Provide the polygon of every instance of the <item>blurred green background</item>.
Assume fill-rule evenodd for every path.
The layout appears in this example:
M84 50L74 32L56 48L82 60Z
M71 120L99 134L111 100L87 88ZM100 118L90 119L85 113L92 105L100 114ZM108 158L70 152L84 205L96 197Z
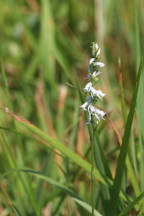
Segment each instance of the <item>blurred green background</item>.
M143 13L144 5L144 1L122 0L97 0L93 1L87 0L83 1L71 0L6 0L0 2L0 59L1 63L0 82L0 107L1 111L0 116L1 137L0 154L0 172L3 173L15 167L28 167L36 170L40 170L49 176L55 178L65 179L68 185L74 183L77 190L87 201L90 195L87 192L87 180L82 177L78 180L74 181L71 175L72 165L66 160L54 155L52 151L48 151L40 147L40 144L31 137L22 136L16 133L17 129L13 121L3 113L3 109L7 107L15 113L25 118L40 128L53 138L57 138L70 148L71 148L83 156L88 147L89 139L86 127L84 124L84 117L80 110L81 101L79 95L76 83L83 88L86 81L88 64L91 56L91 44L94 40L100 45L102 54L102 60L106 65L101 76L101 80L98 86L106 93L105 102L100 106L108 113L122 136L124 127L121 108L119 76L122 73L126 105L129 106L136 77L136 70L140 62L140 56L143 55L144 45L143 41L144 35L144 17ZM87 213L78 213L77 209L72 202L66 199L66 204L63 204L61 208L57 207L61 199L58 195L60 193L55 189L51 191L51 187L39 180L30 178L25 181L30 181L35 192L36 200L41 213L48 203L53 203L52 213L48 215L87 215ZM21 187L18 190L14 175L5 181L9 196L23 215L35 215L30 204L26 194ZM113 130L109 122L104 122L101 126L99 130L104 129L100 135L107 156L111 164L113 174L115 166L113 163L117 159L110 153L117 145L116 137ZM12 215L7 213L7 205L2 198L0 210L2 212L6 209L5 215ZM5 150L5 142L11 152L11 160ZM137 128L134 133L137 135ZM23 174L24 178L28 178Z

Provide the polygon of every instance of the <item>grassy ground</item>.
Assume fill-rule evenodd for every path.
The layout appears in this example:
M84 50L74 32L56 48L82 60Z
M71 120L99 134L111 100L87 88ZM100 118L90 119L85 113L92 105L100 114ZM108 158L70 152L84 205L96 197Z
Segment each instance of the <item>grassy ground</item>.
M144 22L143 10L144 4L143 0L122 0L118 1L112 0L79 1L73 0L66 1L50 0L6 0L0 2L0 140L0 215L43 216L80 216L91 215L92 196L91 183L91 153L92 128L85 125L86 117L79 109L83 101L82 89L85 85L89 60L91 56L91 42L97 41L102 49L102 60L106 64L101 77L101 81L98 85L106 94L105 101L98 105L107 112L106 118L97 128L94 145L95 168L94 172L95 180L93 191L95 212L95 216L129 216L144 215L144 207L143 203L144 193L144 114L143 63L142 58L143 54Z

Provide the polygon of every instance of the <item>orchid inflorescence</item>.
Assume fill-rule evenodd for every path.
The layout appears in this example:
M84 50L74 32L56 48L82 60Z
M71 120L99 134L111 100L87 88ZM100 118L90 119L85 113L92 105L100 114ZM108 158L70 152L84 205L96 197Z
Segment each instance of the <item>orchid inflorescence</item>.
M100 60L100 51L101 51L98 45L98 44L93 42L92 45L92 57L89 62L88 73L88 77L89 81L85 86L83 90L86 96L86 101L79 107L84 111L88 111L88 120L87 124L92 124L90 123L97 124L102 120L103 120L106 113L103 111L95 107L96 104L98 100L102 100L105 95L101 90L96 90L94 87L97 81L98 81L98 77L101 73L100 69L105 66Z

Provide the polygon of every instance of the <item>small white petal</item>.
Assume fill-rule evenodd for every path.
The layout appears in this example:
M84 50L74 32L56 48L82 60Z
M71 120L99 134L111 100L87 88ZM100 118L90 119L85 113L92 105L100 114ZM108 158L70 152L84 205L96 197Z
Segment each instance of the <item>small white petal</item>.
M92 97L90 96L86 98L86 102L79 107L84 111L88 110L86 109L90 104L92 100Z
M90 104L87 102L86 102L79 107L84 111L86 111L86 107Z
M89 64L92 64L95 60L95 58L91 58L89 62Z
M96 42L95 45L96 50L100 49L99 48L98 44Z
M94 66L104 67L106 65L104 63L100 62L96 62L95 61Z
M101 49L99 48L97 52L96 57L98 57L100 55Z
M88 110L89 116L87 125L88 124L91 122L92 117L93 115L93 119L94 118L98 121L99 121L103 120L106 113L103 111L97 108L90 104L88 107Z
M95 95L96 96L101 100L105 95L101 90L95 90L94 96Z
M91 104L88 106L88 110L89 114L94 114L96 112L96 108L92 105Z
M94 71L92 75L92 77L96 78L97 76L101 74L101 72L99 71Z
M93 42L92 45L92 55L95 57L97 57L97 53L99 49L99 47L97 43Z
M101 110L96 108L96 111L94 115L95 117L98 121L103 120L106 113L105 112Z
M92 83L90 82L88 82L83 90L85 91L83 92L89 92L92 86Z
M90 91L91 97L96 97L100 99L101 100L105 95L101 90L97 90L92 87L91 87Z

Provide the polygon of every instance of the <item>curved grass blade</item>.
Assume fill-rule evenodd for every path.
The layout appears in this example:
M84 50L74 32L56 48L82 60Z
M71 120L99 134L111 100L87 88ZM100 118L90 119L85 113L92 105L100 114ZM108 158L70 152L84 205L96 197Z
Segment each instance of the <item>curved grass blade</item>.
M50 184L51 184L59 188L63 192L72 197L73 200L86 210L90 213L91 213L91 206L80 198L76 193L68 188L64 185L59 183L51 178L50 178L43 174L37 171L29 169L14 169L4 174L3 177L10 174L12 172L23 172L31 174L43 180L44 180ZM99 212L95 210L95 214L93 215L98 216L102 216Z
M140 79L143 66L143 60L142 58L138 73L137 78L136 85L134 91L132 100L129 113L128 116L124 133L124 137L122 143L121 149L120 150L120 154L118 160L118 161L115 178L114 180L114 184L112 188L111 201L111 206L112 206L110 214L111 216L116 215L117 208L118 204L120 190L121 188L122 180L124 172L126 159L128 151L128 147L130 136L133 119L136 106L136 102L140 83Z
M91 206L87 203L79 199L73 198L72 198L75 202L85 209L89 212L91 213ZM94 216L102 216L98 211L94 210Z
M67 147L57 140L52 138L46 134L38 128L28 121L21 117L17 115L16 115L7 108L6 107L6 112L12 116L16 121L17 122L21 123L20 124L43 140L47 141L42 144L45 144L48 148L51 144L51 146L57 149L63 154L73 161L74 162L79 166L89 173L91 173L91 164L85 160L83 159L77 154ZM95 177L102 183L105 185L108 185L109 179L105 177L102 176L97 168L95 168L94 173Z

